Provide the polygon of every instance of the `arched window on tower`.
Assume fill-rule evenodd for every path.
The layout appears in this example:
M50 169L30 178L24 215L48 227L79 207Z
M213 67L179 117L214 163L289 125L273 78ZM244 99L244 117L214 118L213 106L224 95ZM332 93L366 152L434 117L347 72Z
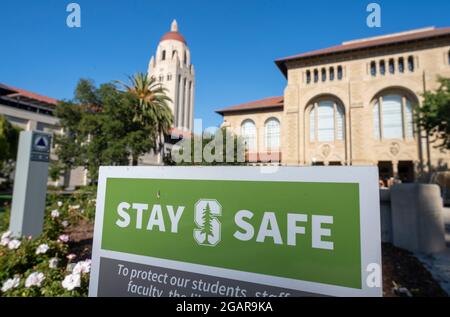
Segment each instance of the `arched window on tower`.
M163 50L162 53L162 60L164 61L166 58L166 50Z
M172 53L172 58L175 56L176 52L176 50L173 50Z
M167 81L171 81L172 79L172 74L169 73L167 76Z
M186 66L187 62L187 54L185 50L184 52L183 62Z

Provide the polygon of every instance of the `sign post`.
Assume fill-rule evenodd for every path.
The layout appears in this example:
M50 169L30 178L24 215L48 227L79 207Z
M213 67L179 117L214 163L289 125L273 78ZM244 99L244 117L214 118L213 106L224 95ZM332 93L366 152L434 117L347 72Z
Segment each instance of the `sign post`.
M10 225L9 230L16 236L31 236L36 237L42 233L48 177L48 170L51 141L51 135L46 133L31 131L22 131L20 134L15 174Z
M259 167L100 167L89 296L131 296L196 297L201 296L228 297L305 296L382 296L378 170L373 167L282 167L272 174L261 174Z

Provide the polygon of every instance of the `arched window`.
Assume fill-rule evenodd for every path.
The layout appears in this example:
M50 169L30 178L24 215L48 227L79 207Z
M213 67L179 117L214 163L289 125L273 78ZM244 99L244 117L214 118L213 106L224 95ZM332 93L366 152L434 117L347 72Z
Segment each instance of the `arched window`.
M176 52L176 50L173 50L172 53L172 58L175 56Z
M306 73L306 82L308 85L311 81L311 74L310 70L307 70Z
M159 78L159 82L162 82L164 80L164 76L162 75L160 75Z
M374 104L373 115L374 137L377 139L394 139L411 138L414 136L413 115L413 111L411 101L405 96L397 94L386 94L388 95L383 95L377 98Z
M408 70L411 72L413 72L415 68L414 61L414 60L413 56L409 56L408 59Z
M276 118L272 118L268 120L267 120L265 124L265 142L266 150L269 151L278 151L280 146L280 123Z
M172 74L169 73L167 76L167 81L171 81L172 77Z
M314 82L317 83L319 79L318 71L316 68L314 71Z
M163 50L162 53L162 60L165 60L166 58L166 50Z
M343 73L342 66L338 66L337 69L337 74L338 80L342 80L343 77Z
M395 66L394 61L393 59L389 59L388 66L389 64L389 72L390 74L394 74L395 72Z
M401 56L398 60L398 70L400 73L404 73L404 58L402 57Z
M335 76L334 69L334 67L330 67L329 70L329 77L330 81L333 81Z
M322 82L325 82L326 80L327 75L326 74L326 69L324 68L322 68L321 73L321 78Z
M255 123L251 120L246 120L242 123L241 128L241 135L243 138L247 148L250 152L255 152L257 148L256 145L256 128Z
M343 107L337 102L333 100L322 100L315 103L310 107L309 116L309 126L310 142L314 142L316 140L320 142L335 141L340 141L344 140L345 130L345 112Z
M379 64L380 69L380 73L381 75L385 75L386 70L385 65L385 61L383 60L381 60Z
M370 72L372 76L376 76L377 72L376 63L377 62L373 61L370 64Z
M448 56L448 63L450 66L450 51L449 49Z
M185 50L184 52L183 63L186 64L187 64L187 54Z

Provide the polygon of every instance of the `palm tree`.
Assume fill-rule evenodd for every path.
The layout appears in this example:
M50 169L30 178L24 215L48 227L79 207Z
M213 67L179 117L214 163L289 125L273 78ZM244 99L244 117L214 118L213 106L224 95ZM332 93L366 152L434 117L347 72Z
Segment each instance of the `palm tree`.
M155 78L149 76L145 73L138 72L133 76L128 76L130 84L126 84L120 81L115 81L137 101L134 108L134 116L133 120L153 132L152 138L153 140L157 140L158 144L155 144L153 148L159 150L161 147L164 134L168 134L174 120L172 112L167 104L172 100L166 95L167 89L157 82ZM133 161L133 165L138 162Z

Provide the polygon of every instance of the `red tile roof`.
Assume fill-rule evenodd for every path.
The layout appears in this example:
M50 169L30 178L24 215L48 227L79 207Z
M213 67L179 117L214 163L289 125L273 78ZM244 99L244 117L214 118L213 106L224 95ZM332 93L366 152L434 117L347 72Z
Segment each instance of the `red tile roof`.
M287 70L285 62L293 60L299 60L311 57L325 56L327 55L365 49L401 43L414 41L450 35L450 27L444 28L428 28L404 32L358 40L343 43L343 44L331 47L308 52L279 59L278 58L275 62L282 72L286 75Z
M1 86L8 88L8 89L13 91L16 93L10 94L7 96L10 97L14 98L19 97L23 97L27 99L31 99L31 100L40 102L48 104L55 105L58 103L58 100L45 96L22 89L7 85L2 84Z
M165 40L176 40L181 42L185 44L186 44L186 40L185 39L179 32L175 31L170 31L163 35L163 36L160 41L161 42Z
M235 112L250 110L256 110L276 108L282 108L284 104L284 96L277 96L275 97L271 97L238 105L228 107L215 111L223 116L224 113Z

